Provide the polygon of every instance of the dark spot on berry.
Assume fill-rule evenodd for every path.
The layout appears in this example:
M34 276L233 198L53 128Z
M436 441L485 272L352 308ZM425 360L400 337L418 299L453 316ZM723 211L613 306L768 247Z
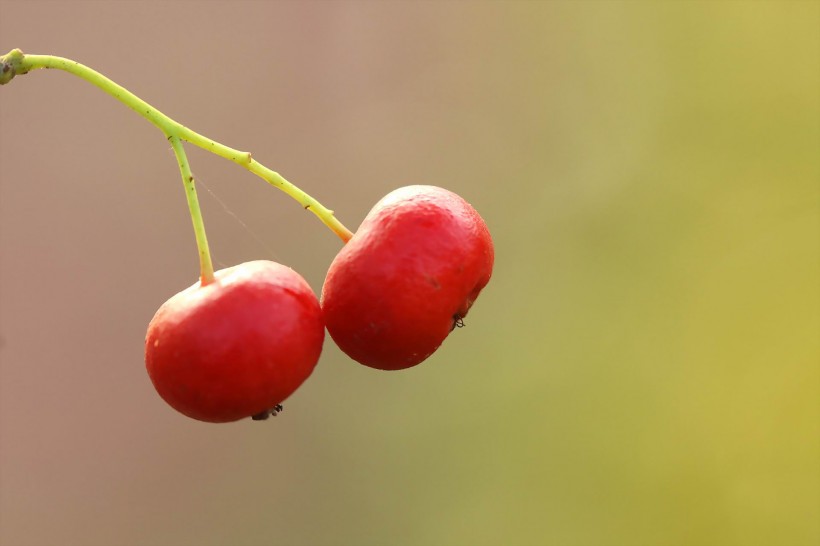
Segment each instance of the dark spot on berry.
M281 404L277 404L277 405L270 409L265 410L252 416L252 420L258 421L261 420L267 420L271 416L276 416L283 411L283 407Z

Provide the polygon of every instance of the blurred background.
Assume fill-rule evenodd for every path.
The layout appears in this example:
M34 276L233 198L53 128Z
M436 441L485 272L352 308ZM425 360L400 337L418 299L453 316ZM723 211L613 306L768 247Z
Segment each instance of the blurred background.
M352 230L381 196L402 185L427 182L457 191L481 211L496 241L495 275L466 320L433 357L415 369L389 373L363 368L342 354L328 337L319 367L274 420L213 425L187 420L159 400L143 368L145 326L164 299L196 282L199 264L174 154L158 129L88 84L63 72L40 70L0 88L0 542L5 546L268 545L818 545L820 539L820 2L62 2L1 1L0 49L69 57L95 68L192 129L257 157L330 207ZM298 270L317 292L341 241L296 203L234 164L189 146L215 261L219 268L254 259L274 259Z

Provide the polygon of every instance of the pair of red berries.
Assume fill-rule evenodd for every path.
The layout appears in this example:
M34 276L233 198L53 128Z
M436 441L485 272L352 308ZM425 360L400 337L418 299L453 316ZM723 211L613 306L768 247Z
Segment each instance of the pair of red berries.
M307 282L291 268L269 261L248 262L216 272L214 282L204 286L197 283L163 303L149 325L146 340L146 365L150 378L161 397L174 408L191 418L211 422L227 422L249 417L264 418L299 387L312 372L321 354L325 326L338 346L354 360L376 369L397 370L417 365L433 353L465 315L490 278L494 260L493 243L485 223L472 206L452 192L433 186L409 186L393 191L373 207L357 231L332 262L324 284L320 304Z

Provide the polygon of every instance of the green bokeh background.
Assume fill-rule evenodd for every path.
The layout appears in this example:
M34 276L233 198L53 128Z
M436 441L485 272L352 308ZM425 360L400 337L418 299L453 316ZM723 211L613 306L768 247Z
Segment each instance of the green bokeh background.
M144 327L162 301L196 280L196 253L173 155L157 130L89 85L54 71L38 71L0 89L0 542L5 546L42 545L817 545L820 536L820 2L0 2L0 49L64 55L94 67L193 129L247 151L324 202L352 229L380 197L397 186L420 182L447 186L473 203L489 224L496 246L496 270L466 322L425 364L405 372L381 373L353 364L329 340L315 373L273 421L213 426L179 417L156 397L142 366ZM300 271L317 291L340 243L298 205L232 164L191 148L215 259L221 267L260 257L280 261Z

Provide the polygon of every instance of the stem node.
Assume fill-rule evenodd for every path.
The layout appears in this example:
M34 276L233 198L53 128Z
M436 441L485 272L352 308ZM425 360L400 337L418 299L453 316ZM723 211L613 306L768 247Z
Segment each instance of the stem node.
M25 74L31 69L24 65L25 54L19 49L13 49L7 54L0 57L0 85L8 83L18 74Z

